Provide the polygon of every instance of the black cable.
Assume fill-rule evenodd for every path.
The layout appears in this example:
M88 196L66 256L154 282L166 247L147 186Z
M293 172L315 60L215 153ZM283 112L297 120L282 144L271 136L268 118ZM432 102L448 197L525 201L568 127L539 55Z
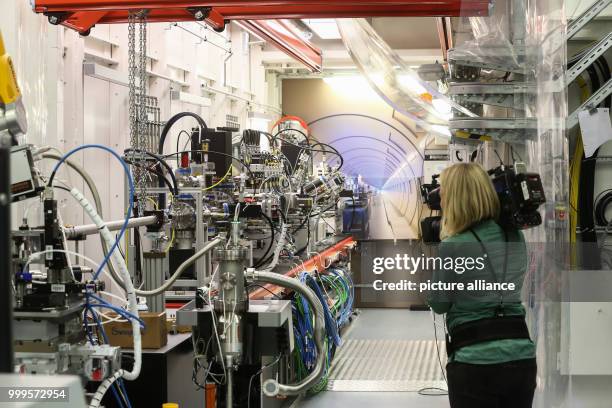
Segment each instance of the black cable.
M597 243L597 237L595 229L594 208L594 184L596 165L596 161L592 160L586 161L583 153L579 184L579 218L581 233L581 241L584 243ZM589 270L597 270L601 269L601 259L599 251L595 249L593 245L585 245L582 258L582 267ZM590 80L593 95L600 88L601 84L596 69L591 64L586 71ZM593 157L598 157L598 150L596 150Z
M601 192L595 201L595 218L597 225L602 226L608 227L612 221L607 219L606 213L608 208L612 203L612 189L608 189Z
M232 155L227 153L209 150L191 150L187 151L182 151L164 155L160 158L165 159L169 157L176 156L185 153L199 153L199 152L212 154L216 154L231 158L239 162L248 172L252 179L252 181L256 179L253 173L248 165L242 160ZM253 185L255 195L257 192L257 186Z
M609 78L610 73L610 69L608 64L605 58L600 58L593 62L595 67L600 73L604 84L605 84ZM612 99L612 95L608 96L601 105L607 108L611 108Z
M328 144L320 142L318 142L311 146L313 147L321 145L319 146L327 147L333 150L332 154L333 153L336 154L339 158L340 159L340 163L338 169L336 170L340 170L343 167L344 163L344 159L343 157L336 148Z
M134 276L137 283L142 283L143 279L143 261L141 255L141 251L142 239L139 228L135 229L134 237L135 257L134 256L136 270ZM126 260L127 263L130 260Z
M274 140L281 134L291 132L296 132L300 134L304 137L305 141L308 145L310 145L310 141L308 136L302 131L297 129L292 129L288 128L279 131L274 135L272 136ZM289 143L291 142L286 142Z
M164 159L164 157L142 150L129 148L124 151L125 154L131 152L143 154L154 159L161 165L165 167L172 180L174 187L174 194L178 196L178 184L174 172L172 168ZM162 183L162 180L159 181Z
M312 207L310 212L305 219L293 232L293 234L294 234L302 228L306 223L308 219L319 215L335 207L338 203L338 201L335 202L335 203L316 214L312 214Z
M191 112L182 112L173 116L167 121L162 130L159 141L158 148L158 154L161 155L163 154L164 144L167 136L170 130L175 123L182 118L187 117L191 117L195 119L198 123L200 128L200 133L202 129L208 129L206 122L198 114ZM163 208L166 206L166 195L160 194L158 199L160 207ZM176 194L178 194L178 186L173 172L170 168L170 172L175 183L175 187L177 188ZM159 180L159 187L163 187L162 180Z
M260 267L263 263L262 263L266 258L274 245L275 237L275 228L271 218L266 215L266 214L262 212L261 214L263 218L267 221L271 228L271 234L270 243L265 253L264 254L254 266L254 268L256 268Z
M165 140L169 131L176 122L182 118L190 116L194 118L202 129L208 129L208 128L204 120L200 116L195 113L191 112L182 112L175 115L168 120L165 125L161 132L160 137L158 148L158 154L163 155L163 151L164 145Z
M288 141L284 139L279 139L282 141L290 145L301 148L302 150L321 153L329 153L329 151L327 150L313 149L315 148L301 146L294 143ZM338 150L327 144L322 143L320 141L313 145L314 146L319 145L328 147L334 150L331 152L333 153L339 157L341 161L340 167L338 168L341 168L344 162L344 158L343 157L338 151Z
M187 136L190 140L191 142L192 135L187 132L188 131L182 130L181 130L178 135L177 137L176 146L176 151L179 151L180 149L180 141L181 137L183 134Z
M434 334L436 347L438 360L444 380L448 387L448 382L442 363L439 346L438 338L437 334L436 317L434 312L433 315Z
M70 193L72 191L66 187L59 185L55 184L51 187L58 189L66 191Z
M520 154L514 150L513 146L510 146L510 149L513 162L516 162L515 153L516 155L522 163L523 160Z
M262 285L257 283L252 283L248 285L247 288L254 287L258 287L268 292L276 298L280 300L281 299L283 299L280 296L273 292L269 289Z
M174 192L174 187L171 182L167 179L163 173L162 173L157 169L149 167L146 166L141 163L133 162L129 160L125 159L124 160L127 164L141 168L147 171L152 173L163 181L166 186L168 187L171 192Z
M252 382L255 377L259 375L266 369L271 367L275 365L279 362L282 357L282 354L278 356L278 357L275 361L269 364L264 366L254 374L250 377L248 388L247 397L247 408L251 408L250 400L251 394Z

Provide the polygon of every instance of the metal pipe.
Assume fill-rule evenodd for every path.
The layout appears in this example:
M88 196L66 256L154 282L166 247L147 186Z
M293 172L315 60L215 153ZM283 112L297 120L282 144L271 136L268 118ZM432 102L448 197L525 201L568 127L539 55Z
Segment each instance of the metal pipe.
M227 369L226 378L227 382L226 387L226 408L233 408L233 380L233 360L231 356L227 356Z
M157 288L152 290L142 290L136 289L136 295L148 297L158 295L169 289L185 270L218 245L226 241L222 238L217 238L207 243L202 249L201 249L179 266L174 273L164 284ZM122 286L123 282L116 282Z
M99 230L95 224L87 224L87 225L64 227L65 234L67 239L70 239L99 233ZM154 215L149 216L131 218L128 222L128 228L136 228L144 226L152 225L158 222L158 217ZM120 230L125 222L125 220L109 221L105 224L110 231L115 231Z
M295 279L274 273L249 270L246 274L247 279L266 283L270 283L287 288L291 289L302 294L313 309L315 318L314 336L317 353L317 357L315 365L311 374L301 381L292 385L279 384L276 379L269 379L264 382L262 386L265 395L272 397L279 395L298 395L305 392L317 384L321 379L324 373L325 361L325 355L326 355L324 342L325 332L325 324L323 306L315 294L312 290Z

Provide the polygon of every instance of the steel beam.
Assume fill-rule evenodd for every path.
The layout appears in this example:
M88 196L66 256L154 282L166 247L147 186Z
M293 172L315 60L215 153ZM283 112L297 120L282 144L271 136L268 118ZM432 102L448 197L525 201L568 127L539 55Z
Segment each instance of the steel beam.
M298 1L276 0L263 0L259 1L249 0L114 0L32 0L32 4L35 11L41 13L46 12L100 10L143 10L181 8L205 8L209 7L220 8L236 8L253 10L268 8L284 8L296 5L302 5L307 6L309 10L313 11L317 9L344 6L351 8L357 6L365 6L371 8L388 8L398 6L411 9L416 12L437 10L445 13L451 11L458 16L476 10L480 13L488 13L490 4L489 0L444 0L436 1L410 0L355 0L351 1L341 0L306 0Z
M283 20L244 20L237 23L246 30L254 33L270 42L276 46L281 50L307 66L312 72L320 72L322 68L322 51L307 41L301 38L292 25Z
M217 31L222 31L228 21L239 21L243 27L254 32L274 44L286 53L304 64L313 71L320 71L322 64L321 51L302 38L287 22L263 21L272 20L316 18L342 18L400 16L429 16L442 17L465 16L487 16L490 9L490 0L444 0L434 1L412 0L334 0L306 0L298 1L276 0L112 0L31 0L34 12L46 14L52 24L61 24L86 35L95 24L126 23L130 12L146 10L147 22L204 21Z

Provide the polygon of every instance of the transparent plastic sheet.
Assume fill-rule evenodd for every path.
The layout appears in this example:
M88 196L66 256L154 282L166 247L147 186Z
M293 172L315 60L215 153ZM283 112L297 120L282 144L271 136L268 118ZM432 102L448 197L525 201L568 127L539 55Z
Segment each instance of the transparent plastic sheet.
M452 54L455 60L490 66L496 65L500 67L503 75L508 71L522 71L520 64L521 60L520 43L525 33L523 25L522 30L513 29L512 15L518 13L524 16L524 8L516 6L516 2L503 0L494 2L489 17L467 17L455 20L454 25L457 41ZM482 78L498 79L500 73L484 69L477 74ZM466 80L472 79L470 70L456 73L457 77Z
M409 67L385 42L365 19L338 19L337 22L343 41L353 60L375 91L396 110L407 116L424 129L447 136L449 135L436 125L447 125L453 108L468 116L477 116L471 112L453 101L433 86L419 78L418 73Z
M529 167L540 173L546 190L547 204L542 213L545 224L531 233L530 239L534 242L543 242L557 247L556 258L546 257L535 271L535 282L542 291L557 291L561 289L543 285L560 271L559 266L567 266L569 262L569 251L564 250L569 240L568 216L569 212L569 155L566 137L567 91L564 85L559 83L559 77L563 81L567 58L566 45L566 24L563 0L531 1L526 8L528 14L526 44L536 60L535 79L537 91L535 114L538 119L536 139L526 144ZM570 379L560 371L558 361L569 361L569 347L564 347L569 341L569 334L566 330L568 316L564 311L564 302L535 302L531 306L533 328L537 329L541 387L537 402L539 407L566 406L570 405Z
M539 256L536 248L531 252L524 297L528 311L528 319L532 336L537 345L538 383L534 407L564 407L570 404L570 379L561 369L562 361L568 361L568 333L565 329L567 321L563 302L544 299L559 299L561 288L550 283L569 263L567 247L569 236L568 224L569 192L568 168L569 158L565 132L567 112L567 93L563 83L566 60L566 19L563 0L496 0L490 16L455 19L453 26L458 28L451 62L468 61L464 72L452 72L455 81L474 81L497 84L508 82L524 84L529 91L514 97L513 104L502 109L485 105L479 113L486 119L515 119L523 124L511 130L488 129L489 136L494 140L510 142L514 150L526 163L529 171L540 173L548 202L540 209L544 223L539 227L525 231L530 249L540 246L552 247L554 256Z

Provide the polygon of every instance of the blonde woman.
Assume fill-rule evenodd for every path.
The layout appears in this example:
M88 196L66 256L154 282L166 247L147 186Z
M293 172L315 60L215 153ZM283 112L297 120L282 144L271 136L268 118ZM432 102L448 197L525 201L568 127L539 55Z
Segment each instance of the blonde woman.
M525 310L519 298L527 266L527 256L524 238L520 231L503 229L497 223L500 212L500 202L490 178L484 169L477 163L453 165L442 172L440 182L442 217L439 255L442 259L454 261L435 271L433 281L463 283L463 288L450 293L430 293L430 306L436 314L446 314L448 363L447 374L450 404L452 408L531 408L535 390L537 370L534 343L530 340L525 318Z

